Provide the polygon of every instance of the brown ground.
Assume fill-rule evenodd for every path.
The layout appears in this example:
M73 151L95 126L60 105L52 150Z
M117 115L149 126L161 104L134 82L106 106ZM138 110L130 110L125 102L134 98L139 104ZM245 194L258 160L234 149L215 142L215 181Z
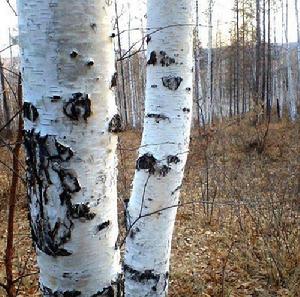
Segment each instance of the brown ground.
M261 125L257 128L251 125L251 119L244 119L240 122L226 122L217 125L207 131L194 131L181 199L182 205L179 209L173 243L169 296L174 297L203 296L245 296L262 297L281 296L300 297L300 196L300 152L299 123L293 125L285 121L271 124L267 133L267 125ZM18 296L40 296L38 292L35 256L31 243L28 226L25 193L24 187L19 188L17 216L15 227L15 255L14 268L15 276L33 274L21 279ZM136 152L140 139L140 133L129 131L120 134L119 153L119 198L123 199L128 197L135 162ZM9 187L9 172L0 163L0 283L5 278L3 259L6 235L6 210ZM4 148L0 148L0 161L9 162L9 156ZM5 296L4 292L0 287L0 296Z

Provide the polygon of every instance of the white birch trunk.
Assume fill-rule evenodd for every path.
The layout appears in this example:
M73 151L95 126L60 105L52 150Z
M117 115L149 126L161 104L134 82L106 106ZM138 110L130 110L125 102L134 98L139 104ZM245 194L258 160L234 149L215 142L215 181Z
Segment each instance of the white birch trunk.
M285 26L286 48L287 46L286 55L287 70L288 78L287 76L288 84L288 104L290 117L292 121L295 121L297 117L297 110L296 101L295 90L293 81L291 65L290 56L290 48L288 35L289 33L289 28L288 24L289 20L288 15L289 17L288 0L286 0L286 28Z
M212 78L211 80L212 72L212 18L213 0L209 0L208 15L208 44L207 48L208 54L207 75L206 89L206 102L205 115L206 121L207 123L211 123L212 119L212 100L211 96L212 92Z
M298 71L297 76L298 80L297 87L297 97L299 100L299 95L300 85L299 87L300 79L300 24L299 15L298 4L298 0L295 0L295 12L297 27L297 53Z
M172 206L177 205L187 156L189 141L192 112L192 98L193 62L192 58L193 50L192 42L193 34L192 18L193 2L189 0L173 1L148 0L148 28L163 28L152 36L151 40L148 45L146 100L143 137L136 166L133 188L127 211L127 219L129 230L126 242L124 271L125 275L125 293L127 297L160 296L167 296L169 263L172 236L177 208ZM181 24L175 27L169 25Z
M193 110L194 115L193 118L197 119L197 125L202 126L204 123L203 115L204 117L203 110L204 106L203 105L203 95L201 82L200 67L200 50L199 29L199 2L200 1L196 0L196 22L194 40L194 58L195 64L194 69L195 67L194 82L194 95L195 99Z
M40 287L44 296L117 296L120 267L119 262L116 192L116 151L117 137L111 133L119 128L119 118L116 114L113 92L110 87L114 69L114 59L111 36L111 25L112 5L104 0L60 0L19 0L19 25L23 74L25 130L25 140L30 218L33 240L36 247L38 264L40 271Z
M131 105L131 109L132 127L135 128L136 128L136 113L135 94L135 89L134 82L132 77L133 69L131 61L132 57L130 57L131 54L131 49L130 51L131 43L131 20L130 3L128 3L128 49L128 55L130 58L128 60L128 75L129 93Z

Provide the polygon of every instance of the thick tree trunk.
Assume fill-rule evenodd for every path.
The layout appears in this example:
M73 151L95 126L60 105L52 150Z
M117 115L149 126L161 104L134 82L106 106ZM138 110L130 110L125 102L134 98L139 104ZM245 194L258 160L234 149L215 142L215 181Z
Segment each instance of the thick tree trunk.
M120 118L116 113L111 82L114 72L114 59L111 36L111 28L112 4L104 0L77 0L73 1L31 0L19 0L19 25L24 86L25 147L26 153L29 207L32 237L36 247L38 264L40 271L40 287L44 296L117 296L119 288L119 251L117 245L118 228L117 224L116 169L116 151L117 137L111 132L116 132L120 125Z
M146 101L143 137L136 166L132 195L127 210L128 236L126 242L124 272L125 270L125 293L127 297L160 296L166 296L168 286L169 264L172 237L180 189L182 183L184 168L186 162L192 114L192 94L193 62L192 57L193 51L192 42L193 32L192 21L193 1L188 0L172 1L148 0L148 28L163 28L153 35L148 45Z

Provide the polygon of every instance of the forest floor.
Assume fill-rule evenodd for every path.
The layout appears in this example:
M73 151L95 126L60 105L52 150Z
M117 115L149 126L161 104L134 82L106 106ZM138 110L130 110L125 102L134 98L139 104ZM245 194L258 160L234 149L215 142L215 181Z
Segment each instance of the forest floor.
M295 297L300 296L300 139L300 122L292 124L285 120L254 126L250 117L238 121L234 120L218 123L206 130L192 131L191 144L184 183L181 193L181 206L178 211L172 251L169 296L174 297L204 296L227 297L247 296L258 297L284 296ZM18 193L15 229L15 251L14 268L15 278L21 275L26 275L19 282L18 296L40 296L38 290L38 277L34 250L31 243L28 225L25 189L21 184ZM141 134L132 130L119 134L119 200L128 199ZM9 193L10 175L6 168L0 165L0 283L5 279L4 255L6 236L7 198ZM10 163L10 157L4 148L0 148L0 161ZM5 296L4 291L0 290L0 296Z

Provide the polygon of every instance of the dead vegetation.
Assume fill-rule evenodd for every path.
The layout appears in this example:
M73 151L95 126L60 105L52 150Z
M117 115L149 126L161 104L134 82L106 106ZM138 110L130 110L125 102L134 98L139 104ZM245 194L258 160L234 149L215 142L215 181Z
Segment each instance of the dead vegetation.
M181 206L178 211L177 222L173 242L169 296L179 297L196 296L254 296L258 297L285 296L295 297L300 296L300 214L300 154L299 123L293 124L285 120L254 126L249 117L238 121L232 120L217 124L205 130L193 131L189 158L187 164L185 181L181 193ZM39 296L37 269L28 227L25 188L21 184L18 191L18 201L15 228L15 247L14 270L15 277L24 276L18 280L18 296ZM119 195L121 212L124 201L129 198L131 181L135 166L135 162L141 134L133 131L128 131L120 134L119 149ZM4 278L4 251L6 235L7 202L10 182L10 172L0 164L0 244L1 250L0 261L0 283ZM11 158L4 148L0 148L0 161L9 163ZM4 291L0 291L0 296L5 296Z

